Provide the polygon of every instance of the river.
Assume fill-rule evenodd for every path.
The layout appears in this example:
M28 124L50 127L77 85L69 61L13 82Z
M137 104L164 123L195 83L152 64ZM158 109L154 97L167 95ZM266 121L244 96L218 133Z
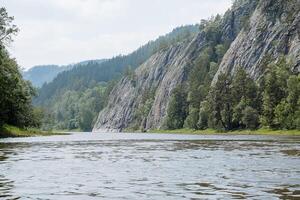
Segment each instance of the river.
M83 199L126 199L130 200L155 199L266 199L300 199L300 137L284 136L259 136L209 135L144 134L108 134L79 133L75 134L59 136L0 139L0 199L66 199L70 200Z

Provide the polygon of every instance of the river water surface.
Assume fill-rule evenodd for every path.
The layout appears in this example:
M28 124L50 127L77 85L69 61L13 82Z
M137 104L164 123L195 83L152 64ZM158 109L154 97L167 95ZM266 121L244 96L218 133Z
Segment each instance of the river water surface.
M0 199L81 199L85 200L92 199L171 199L289 199L300 199L300 137L276 136L252 136L212 135L208 136L159 134L106 134L81 133L72 135L58 136L6 139L0 139Z

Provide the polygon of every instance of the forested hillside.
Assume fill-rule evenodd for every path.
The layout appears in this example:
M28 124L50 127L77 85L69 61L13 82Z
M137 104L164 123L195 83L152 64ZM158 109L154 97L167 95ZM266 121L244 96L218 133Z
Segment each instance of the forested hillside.
M203 20L199 26L200 32L189 42L183 42L156 53L132 73L122 78L111 92L108 105L101 111L93 131L147 130L154 129L179 129L183 128L196 129L212 128L218 130L255 129L261 127L265 127L277 129L300 129L300 87L299 80L300 47L299 42L300 2L296 0L238 0L233 3L233 7L222 16L217 15L209 20Z
M55 128L56 129L74 129L91 130L97 115L101 109L105 106L106 99L115 81L113 80L117 80L125 74L129 74L152 55L156 52L165 49L174 44L193 38L199 31L198 25L189 25L176 28L170 33L146 44L130 54L125 56L121 55L107 60L101 63L92 61L82 64L76 65L70 70L59 73L57 76L52 82L44 84L39 90L38 95L34 100L35 105L43 108L47 114L44 125L45 129Z
M41 65L39 66L35 66L31 68L27 71L23 71L22 74L24 79L30 81L34 87L40 87L45 83L52 81L57 75L57 74L61 72L70 69L67 67L61 67L57 65Z
M7 45L9 45L12 41L13 36L18 32L18 28L13 24L13 17L10 17L4 8L0 8L0 95L1 93L0 102L0 137L2 137L4 133L4 127L7 125L11 125L23 128L30 127L36 127L40 125L40 118L41 118L39 110L34 109L31 103L32 97L34 96L35 92L30 82L23 79L19 69L19 67L15 59L11 58L7 50Z
M36 87L40 88L44 83L48 83L50 82L61 72L69 70L77 66L83 66L88 64L92 62L93 63L99 63L99 64L106 60L91 60L83 61L79 63L66 65L62 66L56 65L43 65L35 66L26 71L23 71L22 74L24 78L24 79L28 80L32 83L34 87Z
M124 56L122 55L109 59L102 63L92 61L83 65L79 65L75 67L71 70L60 74L51 82L43 86L39 91L39 96L35 99L35 103L39 105L47 104L48 100L59 94L61 91L68 90L80 90L88 88L95 83L103 82L107 82L113 79L121 77L122 73L129 68L133 70L149 58L152 54L161 49L166 48L172 44L194 36L198 31L198 25L191 25L189 26L185 26L174 29L172 32L164 36L160 37L156 40L148 43L132 53Z

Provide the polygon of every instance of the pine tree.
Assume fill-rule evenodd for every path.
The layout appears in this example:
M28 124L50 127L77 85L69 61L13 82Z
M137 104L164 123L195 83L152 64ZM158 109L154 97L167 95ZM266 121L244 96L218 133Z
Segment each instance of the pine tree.
M178 85L173 91L172 94L171 99L168 106L166 124L168 129L179 129L183 127L184 121L187 115L187 103L186 94L182 85Z
M279 124L280 128L290 129L294 129L298 128L299 129L298 123L300 120L300 90L300 75L296 76L297 75L291 75L287 81L287 90L288 96L285 98L276 106L275 111L275 118L274 120L276 124Z
M275 119L275 110L278 105L282 100L284 98L288 95L286 90L287 86L287 81L289 77L290 73L287 62L286 61L284 57L282 57L277 63L273 63L268 66L268 70L267 73L264 78L264 88L262 100L263 100L261 121L264 126L267 126L272 128L276 128L280 127L280 124Z
M25 127L34 126L39 124L39 122L33 120L38 120L35 115L31 101L32 97L35 95L35 91L31 84L23 79L18 66L15 60L10 57L8 51L7 53L6 45L12 42L12 36L17 33L18 30L16 26L12 24L13 17L9 17L5 9L6 8L0 8L0 92L1 96L0 105L0 128L5 124L16 125L14 126Z
M259 115L256 109L251 108L253 107L247 106L242 112L242 122L245 126L245 128L250 129L256 129L258 127L259 123Z
M231 85L232 79L230 75L224 74L220 74L216 83L212 88L210 97L213 98L209 101L212 103L212 107L213 117L215 120L215 128L217 128L221 124L222 128L226 130L231 130L232 128L233 122L232 124L233 116L233 111L232 92Z

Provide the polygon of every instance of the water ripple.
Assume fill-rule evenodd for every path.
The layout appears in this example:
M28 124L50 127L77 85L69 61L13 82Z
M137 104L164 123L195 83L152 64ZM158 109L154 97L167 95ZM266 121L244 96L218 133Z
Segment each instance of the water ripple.
M97 134L76 134L78 135L47 137L7 139L0 141L0 199L10 200L15 199L142 199L277 199L295 199L300 198L300 157L299 137L223 136L209 136L130 134Z

